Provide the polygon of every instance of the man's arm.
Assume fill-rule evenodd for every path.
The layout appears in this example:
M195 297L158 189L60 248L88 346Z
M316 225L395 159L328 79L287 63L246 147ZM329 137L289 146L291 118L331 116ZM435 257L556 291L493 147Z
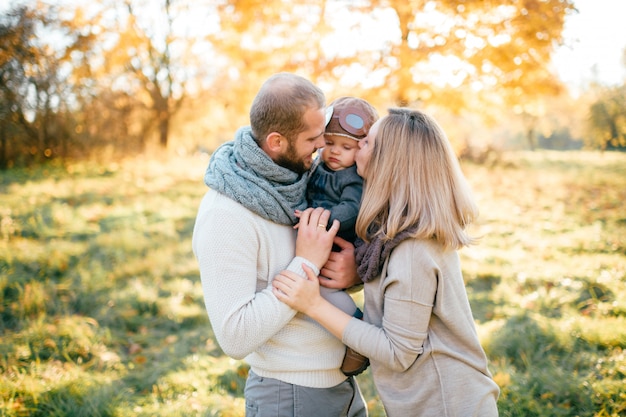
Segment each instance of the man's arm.
M193 248L199 265L205 304L214 333L221 348L228 356L238 359L242 358L254 351L288 323L296 315L294 311L275 298L270 288L257 289L259 247L262 237L249 218L239 212L233 212L233 206L212 208L210 211L201 209L194 229ZM269 283L272 277L261 277ZM301 269L302 260L296 262ZM202 204L206 204L206 197Z

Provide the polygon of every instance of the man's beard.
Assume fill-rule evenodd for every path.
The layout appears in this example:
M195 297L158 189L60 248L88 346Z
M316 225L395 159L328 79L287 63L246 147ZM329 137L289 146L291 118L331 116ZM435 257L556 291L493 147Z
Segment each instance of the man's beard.
M277 157L275 161L276 164L298 174L302 174L308 171L310 167L306 166L303 160L299 159L294 146L290 142L289 144L286 153Z

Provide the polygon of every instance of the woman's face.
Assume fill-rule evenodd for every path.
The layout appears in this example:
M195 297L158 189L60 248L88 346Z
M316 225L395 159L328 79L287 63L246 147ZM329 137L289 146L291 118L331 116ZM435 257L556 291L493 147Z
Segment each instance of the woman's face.
M364 178L364 172L371 155L378 130L380 121L380 119L371 126L371 127L366 137L359 141L359 149L355 156L355 160L357 167L357 172L360 176Z

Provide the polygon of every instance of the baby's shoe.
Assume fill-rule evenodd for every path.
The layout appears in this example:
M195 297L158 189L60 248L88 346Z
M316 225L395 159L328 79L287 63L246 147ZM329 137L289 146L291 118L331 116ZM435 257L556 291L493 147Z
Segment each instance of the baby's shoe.
M369 359L350 348L346 346L346 351L341 368L341 371L347 376L355 376L361 373L366 370L369 365Z

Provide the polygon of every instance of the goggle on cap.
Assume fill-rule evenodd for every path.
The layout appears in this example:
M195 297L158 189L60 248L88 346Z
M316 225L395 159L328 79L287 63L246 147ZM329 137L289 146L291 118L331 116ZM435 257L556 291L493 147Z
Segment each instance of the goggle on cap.
M379 117L374 107L364 100L353 97L340 97L333 101L326 109L326 124L325 135L336 135L350 138L358 141L364 138L367 134L370 128Z

